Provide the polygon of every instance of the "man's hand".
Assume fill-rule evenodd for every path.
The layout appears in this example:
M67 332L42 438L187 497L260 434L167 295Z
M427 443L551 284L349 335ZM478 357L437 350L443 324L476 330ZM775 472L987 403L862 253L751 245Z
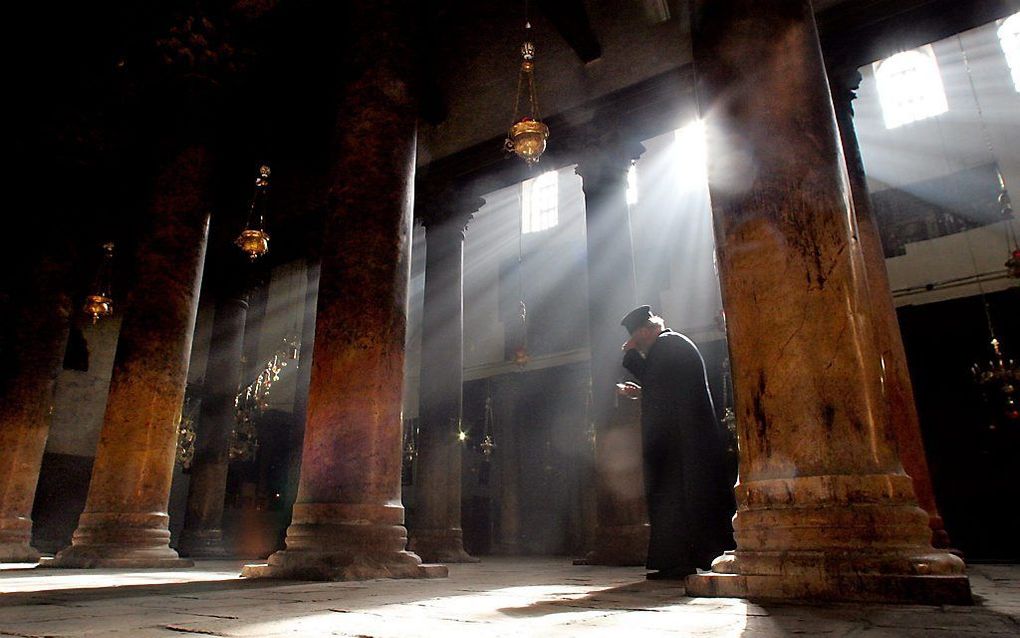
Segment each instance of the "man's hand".
M633 337L628 340L621 346L621 350L625 352L632 349L636 349L637 345Z
M629 399L639 399L641 396L641 386L636 383L628 381L628 382L616 384L617 392L618 395Z

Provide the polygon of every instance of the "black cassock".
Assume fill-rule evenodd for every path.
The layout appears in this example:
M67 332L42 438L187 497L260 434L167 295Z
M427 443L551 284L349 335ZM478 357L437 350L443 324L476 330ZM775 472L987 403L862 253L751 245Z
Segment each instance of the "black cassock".
M622 365L636 377L642 388L642 412L641 417L645 486L650 526L647 568L656 570L708 568L715 557L734 546L731 523L735 502L727 467L725 433L715 414L703 360L696 346L686 337L669 329L659 335L645 357L635 350L626 351Z

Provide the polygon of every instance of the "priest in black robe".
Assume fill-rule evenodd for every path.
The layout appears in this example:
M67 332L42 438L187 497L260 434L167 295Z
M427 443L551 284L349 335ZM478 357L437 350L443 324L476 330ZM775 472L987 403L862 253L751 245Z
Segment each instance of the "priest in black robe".
M632 336L624 345L624 366L638 381L618 385L621 395L641 399L641 416L644 478L650 527L647 567L655 571L648 578L681 578L701 568L708 569L713 559L734 546L731 521L735 508L733 488L727 469L725 429L716 417L702 357L694 343L686 336L665 328L663 320L653 315L650 306L641 306L624 317L622 324Z

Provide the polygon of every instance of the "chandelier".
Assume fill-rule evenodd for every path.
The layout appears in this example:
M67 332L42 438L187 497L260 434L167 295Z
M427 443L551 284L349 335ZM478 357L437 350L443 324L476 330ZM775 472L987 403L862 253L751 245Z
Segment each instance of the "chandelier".
M520 49L522 58L514 107L513 119L504 145L506 152L515 154L531 166L538 162L546 147L546 142L549 135L549 129L540 119L534 76L535 45L527 38L530 33L531 25L527 18L527 2L525 8L525 40ZM521 108L522 100L526 106L526 111L522 112Z
M1020 370L1013 359L1009 359L1004 356L1001 349L999 340L993 336L990 342L994 356L986 365L974 364L972 370L975 380L984 391L986 396L998 397L1002 403L1003 413L1010 420L1020 419L1020 407L1017 403L1016 389L1020 382Z
M178 433L176 451L176 461L184 469L189 469L194 459L195 453L196 430L194 416L190 406L191 399L190 394L185 397L184 405L178 425Z
M231 460L253 460L259 446L256 423L261 414L268 408L271 389L274 383L279 381L281 372L293 361L297 361L300 353L300 339L295 336L284 339L281 347L265 364L253 382L241 389L234 398L236 425L232 433L229 453Z
M91 316L93 325L101 318L111 315L113 311L112 288L112 265L114 245L111 241L103 245L104 253L92 289L92 293L87 296L83 308L85 314Z
M403 441L402 447L403 459L404 464L408 465L412 465L418 453L416 441L418 437L418 430L417 419L405 419L403 422L403 431L402 435Z
M497 446L494 440L493 432L494 422L494 414L491 396L486 396L485 403L484 418L483 439L478 446L486 461L490 460Z
M265 230L264 223L271 170L267 165L261 165L258 170L258 175L256 179L247 222L245 228L234 242L253 261L268 253L270 236Z

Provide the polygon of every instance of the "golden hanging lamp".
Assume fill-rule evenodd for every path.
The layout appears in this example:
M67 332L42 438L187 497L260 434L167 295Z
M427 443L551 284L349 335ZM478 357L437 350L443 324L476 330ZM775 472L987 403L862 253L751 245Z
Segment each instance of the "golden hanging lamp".
M270 237L264 227L264 221L271 171L267 165L261 165L258 170L258 175L255 182L255 188L251 203L248 221L245 228L234 242L253 261L268 253Z
M114 245L111 241L103 245L104 253L95 281L92 294L87 295L83 308L85 314L91 316L93 325L101 318L109 316L113 313L112 284L112 264Z
M521 47L522 62L519 74L517 91L514 108L513 122L510 127L505 144L506 150L517 155L530 166L538 162L546 147L547 140L549 136L549 128L540 119L534 76L535 45L527 39ZM522 96L526 98L527 112L521 113ZM530 22L526 22L526 33L530 31Z

